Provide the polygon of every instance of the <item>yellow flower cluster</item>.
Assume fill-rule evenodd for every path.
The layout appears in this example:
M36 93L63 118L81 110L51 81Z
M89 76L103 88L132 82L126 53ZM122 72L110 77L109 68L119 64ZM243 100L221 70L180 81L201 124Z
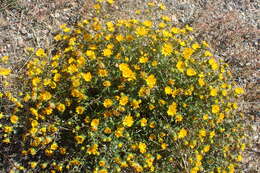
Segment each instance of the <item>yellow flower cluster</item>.
M243 142L244 130L242 118L238 113L240 104L235 102L239 95L244 94L244 90L234 84L227 66L221 59L217 59L208 49L208 44L204 41L200 42L196 41L192 34L193 28L188 25L182 28L172 27L170 16L159 15L153 20L122 19L110 21L107 19L95 17L81 21L75 26L60 25L61 32L53 38L59 43L52 55L48 49L27 49L32 58L27 64L24 75L16 78L23 84L21 93L17 94L6 91L0 94L0 99L14 106L11 112L0 108L0 145L11 148L15 145L19 145L19 150L14 151L17 159L13 169L28 172L92 172L97 173L120 172L205 172L234 172L238 164L242 159L241 151L246 148ZM114 0L97 0L94 8L99 15L104 8L115 4ZM149 2L146 7L155 10L166 10L166 5ZM0 77L7 78L12 70L0 66ZM2 60L5 65L9 58L3 56Z

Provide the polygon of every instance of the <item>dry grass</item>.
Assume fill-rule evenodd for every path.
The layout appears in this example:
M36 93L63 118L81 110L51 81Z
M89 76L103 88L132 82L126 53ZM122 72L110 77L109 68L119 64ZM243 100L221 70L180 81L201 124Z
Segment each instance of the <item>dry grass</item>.
M259 166L260 140L259 135L260 131L259 84L259 55L259 40L257 40L259 20L256 16L257 11L257 1L248 0L240 1L231 0L227 2L223 0L212 0L208 1L202 0L190 0L180 1L175 0L166 2L167 7L171 9L166 12L173 18L175 23L180 25L191 24L199 33L195 36L199 39L208 40L213 49L216 50L216 55L223 57L230 65L234 73L234 77L238 83L245 87L247 91L243 103L246 116L250 117L250 124L253 130L249 135L253 136L252 141L252 146L247 151L244 165L246 172L256 172L260 171ZM28 60L29 57L24 56L24 49L27 47L39 47L52 48L52 37L59 25L63 23L74 24L83 17L90 15L89 11L93 5L92 0L35 0L31 2L24 0L2 0L0 6L0 56L10 55L12 63L12 69L17 72L21 70ZM136 1L122 0L117 7L109 8L109 18L118 18L118 16L128 18L135 14L131 9L135 7L142 9L143 0ZM122 8L123 5L128 8Z

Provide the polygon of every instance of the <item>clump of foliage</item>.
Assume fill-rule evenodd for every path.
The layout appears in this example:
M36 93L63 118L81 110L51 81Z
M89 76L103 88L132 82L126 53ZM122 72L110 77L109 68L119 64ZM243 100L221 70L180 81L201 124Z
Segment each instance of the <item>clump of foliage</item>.
M243 94L244 90L236 86L226 64L220 59L216 59L210 51L206 42L198 42L192 37L193 28L186 26L180 28L172 25L169 16L161 16L154 20L140 20L132 19L126 20L108 21L101 18L92 18L81 21L75 27L61 26L61 32L54 37L58 46L52 53L41 48L36 50L28 48L28 53L32 57L26 67L25 74L17 78L22 84L23 91L15 95L10 92L6 91L1 94L1 99L13 105L11 113L9 109L1 107L0 122L0 148L12 148L15 156L12 170L23 170L27 172L41 172L45 171L58 172L90 172L101 173L126 171L131 172L234 172L235 168L242 159L241 153L245 147L243 140L244 135L243 116L236 110L239 106L236 102L238 95ZM5 79L11 71L1 66L0 73Z

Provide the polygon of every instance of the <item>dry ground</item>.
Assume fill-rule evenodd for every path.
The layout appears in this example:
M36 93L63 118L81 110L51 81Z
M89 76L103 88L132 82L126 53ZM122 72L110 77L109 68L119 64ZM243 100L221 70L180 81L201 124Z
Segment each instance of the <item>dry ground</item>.
M231 65L234 76L237 82L241 85L246 88L247 93L240 104L249 119L248 123L252 128L250 133L252 144L246 151L243 166L245 172L260 172L260 113L259 100L260 96L259 91L259 37L258 39L260 23L259 24L260 14L259 8L260 4L258 0L161 0L156 2L164 2L168 9L166 13L170 15L176 25L180 25L191 24L197 31L196 38L207 40L215 52L216 56L223 57ZM25 47L39 47L52 48L52 37L60 24L65 23L72 25L82 18L88 15L95 15L88 13L93 5L92 0L0 0L0 56L9 55L12 61L12 67L15 72L19 71L28 60L28 57L22 55ZM110 18L127 17L134 15L132 8L137 8L142 9L144 5L144 0L120 0L119 5L114 8L110 8L108 13Z

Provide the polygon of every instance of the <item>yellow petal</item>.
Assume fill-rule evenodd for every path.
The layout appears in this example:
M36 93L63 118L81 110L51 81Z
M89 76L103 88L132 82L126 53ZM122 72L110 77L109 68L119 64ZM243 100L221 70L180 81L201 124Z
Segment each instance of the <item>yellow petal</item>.
M5 76L9 75L11 72L11 70L10 69L2 68L0 66L0 75Z

